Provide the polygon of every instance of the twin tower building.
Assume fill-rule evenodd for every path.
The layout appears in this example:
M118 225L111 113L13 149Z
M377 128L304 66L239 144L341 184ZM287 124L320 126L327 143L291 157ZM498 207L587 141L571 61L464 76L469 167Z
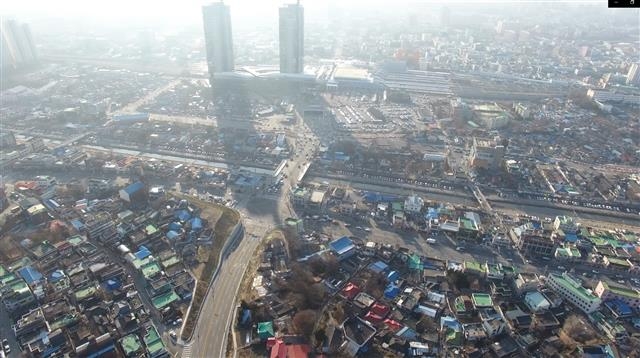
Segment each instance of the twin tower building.
M234 70L234 60L230 12L229 7L222 2L203 6L203 19L208 70L210 75L221 72L230 72ZM280 72L297 74L303 72L304 41L304 14L303 7L298 3L284 6L279 9L279 42Z

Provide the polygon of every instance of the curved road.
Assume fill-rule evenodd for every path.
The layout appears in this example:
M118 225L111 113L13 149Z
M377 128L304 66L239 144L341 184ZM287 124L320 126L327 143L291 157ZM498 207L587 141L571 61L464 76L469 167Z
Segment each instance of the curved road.
M249 262L262 239L269 231L277 226L287 217L293 214L288 204L288 194L299 174L299 164L304 161L305 155L313 151L314 144L310 141L298 143L298 153L302 154L295 157L284 171L289 179L285 181L279 197L271 199L250 194L238 199L237 209L241 214L245 231L243 236L233 251L224 259L217 276L215 278L202 306L197 325L191 343L186 346L182 353L182 358L199 357L210 357L221 358L226 356L229 326L233 323L236 303L236 297L244 274ZM297 128L304 133L309 133L308 128L301 122Z

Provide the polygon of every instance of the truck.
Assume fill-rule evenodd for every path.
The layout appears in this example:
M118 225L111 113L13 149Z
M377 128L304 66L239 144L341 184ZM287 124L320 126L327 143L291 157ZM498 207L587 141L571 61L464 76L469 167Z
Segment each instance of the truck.
M426 241L428 244L435 244L436 242L436 240L432 238L427 238Z

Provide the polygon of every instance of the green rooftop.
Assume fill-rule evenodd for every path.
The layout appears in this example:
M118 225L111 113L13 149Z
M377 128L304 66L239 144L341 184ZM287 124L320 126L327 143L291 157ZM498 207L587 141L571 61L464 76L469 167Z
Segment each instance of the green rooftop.
M7 275L11 273L5 269L4 266L0 265L0 279L6 276Z
M609 283L605 281L601 281L605 289L607 289L613 293L620 296L627 297L633 299L640 299L640 292L637 292L639 291L624 286L620 286L612 283Z
M308 190L304 188L300 187L297 188L293 190L293 195L297 197L303 197L307 195L308 194Z
M145 229L145 233L148 235L152 235L159 231L158 230L155 226L150 224L151 225L147 225Z
M450 328L447 328L446 331L445 335L445 339L448 345L454 346L458 346L459 347L463 345L464 339L463 333L459 331L456 331Z
M456 313L463 313L467 310L466 309L464 302L464 298L461 296L459 296L455 298L454 302L454 306Z
M28 293L30 290L28 286L24 280L20 279L18 280L14 280L13 283L12 281L8 287L10 291L11 292L19 295Z
M85 288L75 292L74 294L76 300L83 300L93 295L97 292L97 288L94 286L89 286Z
M558 284L566 289L570 290L575 296L580 296L583 300L590 301L599 298L590 291L583 287L581 283L577 281L567 274L565 273L561 275L551 273L548 278L553 278Z
M402 211L403 209L403 203L399 202L393 202L392 205L392 210L395 211Z
M179 258L175 255L174 255L169 258L161 262L162 266L165 268L172 266L181 262Z
M610 264L612 264L629 268L632 266L628 260L624 259L615 258L615 257L606 256L606 257Z
M21 269L26 266L29 266L33 264L33 261L27 256L23 256L23 257L10 264L12 271L16 271Z
M461 217L460 220L460 227L463 229L472 231L476 231L479 229L478 228L473 220L471 220L465 217Z
M144 266L150 263L155 260L150 256L147 257L141 260L136 258L132 262L133 266L137 269L139 269Z
M143 338L145 344L150 355L152 356L158 352L162 351L165 347L155 327L150 326Z
M50 329L51 331L55 331L56 329L61 328L67 327L78 321L78 319L77 314L73 314L69 313L57 319L53 322L50 325Z
M493 306L493 302L490 295L489 294L481 293L473 293L472 296L471 294L473 303L476 308L487 307L491 307Z
M84 241L84 240L81 236L77 235L73 235L75 236L70 237L66 240L69 244L73 246L77 246L83 243Z
M493 275L498 275L504 272L501 270L501 266L496 264L488 264L484 267L486 267L488 272Z
M124 352L127 357L132 356L141 351L142 347L140 340L138 336L134 334L130 334L122 338L120 342Z
M149 279L161 272L161 267L155 262L151 262L141 268L142 273L145 278L145 279Z
M614 248L618 248L623 246L625 245L617 240L618 239L612 238L607 238L606 240L608 244Z
M414 254L409 257L408 264L409 269L415 270L419 270L423 269L423 266L421 262L420 256L416 255L418 254Z
M152 297L152 302L153 306L157 309L161 309L167 306L176 301L180 301L180 297L172 290L165 293L157 296L153 298Z
M473 271L479 273L484 273L485 271L485 267L484 265L474 261L465 261L464 263L465 271Z
M32 251L36 258L41 258L51 252L56 250L56 249L49 241L45 240L34 248L33 247Z
M597 236L590 236L589 239L595 246L604 246L608 245L608 242L604 239L601 238Z
M3 287L4 286L18 279L16 275L13 273L9 273L9 274L4 276L0 278L0 283Z
M257 328L257 332L261 339L266 339L270 337L273 337L275 332L274 331L273 322L269 321L265 322L262 322L258 323Z

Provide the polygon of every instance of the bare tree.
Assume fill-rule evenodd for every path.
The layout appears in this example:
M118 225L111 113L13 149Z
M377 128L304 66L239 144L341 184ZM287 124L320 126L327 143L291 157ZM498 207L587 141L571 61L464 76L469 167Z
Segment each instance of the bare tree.
M296 313L293 318L293 325L296 331L301 334L310 339L315 326L316 319L316 315L315 311L311 310L304 310Z

